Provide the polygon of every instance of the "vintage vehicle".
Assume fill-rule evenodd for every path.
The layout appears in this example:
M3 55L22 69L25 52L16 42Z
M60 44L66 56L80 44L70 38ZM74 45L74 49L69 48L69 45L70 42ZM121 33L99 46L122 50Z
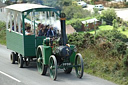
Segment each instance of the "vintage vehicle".
M73 67L75 68L76 74L78 78L82 78L84 70L83 58L82 57L80 53L76 53L77 51L76 47L74 45L70 45L67 43L67 39L65 25L65 17L66 17L64 13L61 13L61 10L55 9L56 8L41 5L33 4L15 4L6 7L7 19L6 30L7 48L13 50L13 51L10 56L11 62L13 64L16 62L18 62L19 67L21 68L25 65L23 64L29 65L29 62L33 60L34 59L36 59L37 66L38 72L42 75L46 75L48 67L50 76L53 80L56 80L57 76L57 70L60 69L64 69L64 72L68 74L69 73L71 72ZM36 25L39 21L44 24L52 24L50 23L45 23L52 18L49 17L54 17L54 22L58 19L60 22L61 30L61 34L57 36L52 37L40 36L36 36ZM25 19L29 18L31 22L31 26L33 33L32 35L26 35L25 30L25 24L27 20ZM39 17L38 14L42 16L44 16L44 18L41 18L41 22L40 20L36 21L37 19L35 18ZM11 28L15 27L14 28L14 29ZM14 25L13 23L14 21Z
M96 9L100 11L104 10L104 6L101 4L97 5L95 5L93 9Z
M76 3L78 4L76 5L79 5L83 7L83 8L86 7L87 7L87 3L83 2L85 1L80 1Z

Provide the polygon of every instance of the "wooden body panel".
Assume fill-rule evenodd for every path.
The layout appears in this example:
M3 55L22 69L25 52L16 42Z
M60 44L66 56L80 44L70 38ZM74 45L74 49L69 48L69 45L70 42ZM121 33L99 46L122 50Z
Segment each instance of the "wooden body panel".
M6 30L6 36L7 44L7 48L16 52L23 55L25 57L32 57L36 56L36 51L38 46L43 44L43 39L46 37L40 36L35 38L35 35L29 35L23 36L23 34L17 33L13 31L9 32L9 30Z
M24 56L28 57L32 56L36 56L36 52L35 39L35 35L26 35L28 36L24 36Z
M24 48L23 35L12 31L10 33L9 30L6 30L6 39L7 43L6 41L7 47L7 48L14 51L19 53L20 54L24 55Z

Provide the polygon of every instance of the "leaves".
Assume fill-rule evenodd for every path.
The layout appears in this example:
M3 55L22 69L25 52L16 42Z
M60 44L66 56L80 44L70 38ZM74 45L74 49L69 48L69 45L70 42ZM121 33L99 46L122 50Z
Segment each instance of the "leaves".
M107 10L103 10L101 14L101 18L107 22L105 23L112 25L112 21L115 19L116 19L117 16L115 10L113 9L105 9Z

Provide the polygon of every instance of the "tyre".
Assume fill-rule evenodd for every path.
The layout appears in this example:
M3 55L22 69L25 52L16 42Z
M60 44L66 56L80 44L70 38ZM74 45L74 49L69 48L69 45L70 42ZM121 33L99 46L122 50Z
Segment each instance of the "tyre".
M13 51L10 55L10 59L12 64L15 64L16 59L16 55Z
M37 53L37 68L38 72L42 75L46 75L47 71L47 67L48 66L44 65L43 58L44 60L43 56L44 57L42 53L43 52L41 48L38 48Z
M54 80L58 79L57 78L57 61L55 56L53 55L51 55L49 59L49 69L50 77Z
M23 68L23 65L24 63L22 55L21 54L18 58L18 64L19 68Z
M75 62L75 68L76 74L78 78L82 78L83 77L84 67L82 55L79 53L77 55L76 53Z
M67 74L70 74L72 70L72 67L68 67L70 68L64 68L64 72Z
M16 60L14 61L18 61L18 53L16 51Z

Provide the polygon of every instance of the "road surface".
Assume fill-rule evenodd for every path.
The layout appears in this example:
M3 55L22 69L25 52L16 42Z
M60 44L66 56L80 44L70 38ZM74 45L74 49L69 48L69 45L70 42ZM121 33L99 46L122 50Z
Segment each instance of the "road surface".
M48 72L46 76L42 76L37 72L36 63L32 62L29 67L22 68L18 68L18 65L16 64L11 64L10 61L9 57L11 50L6 49L6 47L1 45L0 46L0 85L117 85L113 83L103 79L96 77L86 74L85 73L82 79L78 79L76 76L74 71L70 74L65 74L61 69L58 73L58 76L56 81L54 81L50 78Z
M116 12L118 17L122 18L124 21L128 21L128 14L127 16L128 12L128 8L122 8L120 9L115 9Z

